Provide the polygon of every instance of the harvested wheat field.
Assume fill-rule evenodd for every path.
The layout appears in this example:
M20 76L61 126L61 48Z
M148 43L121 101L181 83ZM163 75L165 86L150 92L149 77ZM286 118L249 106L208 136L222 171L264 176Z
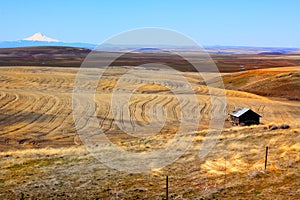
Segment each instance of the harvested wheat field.
M209 91L216 95L221 94L219 83L212 81L214 88L208 88L199 75L193 72L182 72L190 83L196 95L197 102L188 100L191 94L187 92L175 74L160 70L159 84L134 76L129 76L123 79L122 86L117 88L117 93L126 95L131 92L131 85L138 86L129 100L129 115L120 115L120 123L125 125L134 122L140 125L148 125L151 121L149 111L151 107L161 106L167 115L165 126L157 133L145 139L130 138L120 130L116 123L110 103L120 73L128 67L116 67L105 73L96 90L95 101L95 111L100 127L105 131L112 142L126 150L134 152L148 152L165 147L176 133L181 118L189 113L181 113L180 103L190 110L194 110L194 106L198 101L201 123L194 133L186 131L186 135L195 135L192 145L177 161L163 168L148 173L136 174L116 171L102 164L87 151L77 135L72 110L72 104L80 105L81 101L72 101L73 88L78 68L50 67L17 67L0 67L0 187L0 199L7 199L138 199L165 199L165 176L169 175L169 199L176 199L300 199L299 173L300 169L300 120L299 87L299 67L254 70L223 75L226 89L226 103L212 104ZM198 157L204 137L209 138L208 129L212 110L218 114L225 104L227 113L238 107L248 107L262 115L261 125L242 127L232 127L227 119L221 134L217 139L217 144L204 160ZM269 125L288 123L291 128L270 130ZM264 171L265 146L269 146L268 170ZM149 74L149 79L157 73L145 69L139 69L139 74ZM176 88L183 100L174 96L169 88ZM98 79L89 79L83 87L88 88ZM75 122L82 130L87 125L79 120ZM274 87L287 82L286 89ZM82 107L82 115L92 106Z

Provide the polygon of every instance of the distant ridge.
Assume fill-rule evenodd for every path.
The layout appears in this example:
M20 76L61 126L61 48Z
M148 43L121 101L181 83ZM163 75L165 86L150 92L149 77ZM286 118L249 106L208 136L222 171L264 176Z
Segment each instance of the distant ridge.
M182 46L160 45L146 45L139 44L135 45L113 44L105 43L99 46L95 44L87 43L82 43L78 42L70 43L63 42L57 39L52 38L45 35L40 32L37 32L31 36L21 40L13 41L0 41L0 48L15 48L30 47L37 46L35 47L48 46L54 46L71 47L86 48L91 50L110 51L120 51L151 52L188 52L197 51L200 49L198 47L188 46ZM300 53L300 48L272 47L262 47L240 46L225 46L215 45L213 46L203 46L204 50L211 54L266 54L275 55L291 53L295 52L296 53Z

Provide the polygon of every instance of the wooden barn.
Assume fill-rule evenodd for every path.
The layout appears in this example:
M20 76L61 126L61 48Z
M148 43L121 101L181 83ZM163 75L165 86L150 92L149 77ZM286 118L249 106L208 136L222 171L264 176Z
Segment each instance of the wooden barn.
M260 118L261 116L255 112L248 108L238 108L229 114L230 116L231 123L234 125L246 125L259 124L260 122Z

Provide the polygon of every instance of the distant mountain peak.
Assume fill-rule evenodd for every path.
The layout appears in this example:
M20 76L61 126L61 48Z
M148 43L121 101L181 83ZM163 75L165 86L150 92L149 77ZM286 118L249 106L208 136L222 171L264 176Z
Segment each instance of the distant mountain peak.
M23 39L23 40L32 41L37 41L52 42L60 42L59 40L48 37L39 32L36 33L29 37Z

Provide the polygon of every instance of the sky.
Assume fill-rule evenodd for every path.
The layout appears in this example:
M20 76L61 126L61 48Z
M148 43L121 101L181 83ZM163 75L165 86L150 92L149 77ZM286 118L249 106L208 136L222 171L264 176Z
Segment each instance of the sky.
M0 0L0 41L10 41L19 40L30 36L37 32L40 32L50 37L66 42L81 42L98 44L109 38L122 32L138 28L147 27L152 27L165 28L177 31L191 38L201 45L259 46L270 47L300 47L300 1L296 0L101 0Z

